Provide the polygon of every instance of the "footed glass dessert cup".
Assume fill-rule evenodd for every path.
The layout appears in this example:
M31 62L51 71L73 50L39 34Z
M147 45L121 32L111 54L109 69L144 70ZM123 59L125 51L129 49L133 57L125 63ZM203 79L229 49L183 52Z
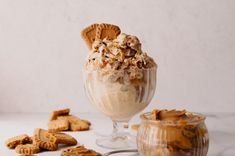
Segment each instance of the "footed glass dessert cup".
M138 131L137 138L137 143L138 151L141 156L206 156L208 151L209 143L208 131L205 124L205 116L197 113L189 114L194 116L193 120L185 121L181 121L171 122L164 120L151 120L151 113L145 113L141 115L141 123Z
M132 79L131 79L129 74L125 70L117 72L122 72L122 76L117 78L116 75L119 75L120 73L113 74L107 76L104 72L99 70L93 71L84 71L85 79L85 87L86 93L92 104L100 111L107 116L110 117L113 122L113 131L111 135L96 140L97 145L107 148L114 149L136 147L136 138L127 132L128 128L128 123L131 118L136 114L143 110L149 104L151 100L154 95L156 86L156 72L157 68L153 67L155 68L141 69L137 72L142 76Z

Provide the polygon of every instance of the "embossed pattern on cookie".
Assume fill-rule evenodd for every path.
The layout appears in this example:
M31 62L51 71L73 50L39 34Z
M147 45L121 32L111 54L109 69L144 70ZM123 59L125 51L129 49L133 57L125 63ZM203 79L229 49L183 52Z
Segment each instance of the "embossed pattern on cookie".
M52 151L57 150L58 146L57 142L57 138L54 135L43 129L37 128L36 130L35 128L34 135L34 141L35 141L34 143L41 148L46 149Z
M32 155L36 153L40 152L40 148L37 146L33 144L26 144L24 145L20 145L16 146L15 151L19 154L24 155L28 155L26 156L31 155Z
M91 49L92 45L92 44L95 40L96 36L95 38L96 34L96 30L99 24L93 24L89 26L82 30L81 35L83 39L86 43L89 49Z
M11 138L7 140L6 141L5 143L7 147L11 149L16 147L17 145L29 143L32 141L30 137L28 135L24 134L22 135L16 136Z
M101 39L107 38L108 39L112 39L110 40L117 38L117 37L121 32L120 28L117 26L111 24L107 24L104 23L100 24L99 25L97 28L96 35L96 40Z

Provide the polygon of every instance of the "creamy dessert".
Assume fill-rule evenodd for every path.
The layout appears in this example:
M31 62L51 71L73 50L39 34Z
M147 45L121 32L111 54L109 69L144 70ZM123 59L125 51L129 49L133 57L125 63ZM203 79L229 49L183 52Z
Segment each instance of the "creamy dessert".
M100 110L115 121L127 121L134 115L145 108L148 105L154 94L156 83L156 70L157 66L153 59L141 50L141 44L139 40L136 36L128 35L123 33L121 34L116 33L109 34L108 32L114 29L109 29L107 25L104 31L108 35L98 35L102 38L95 37L95 40L91 44L89 53L85 64L86 86L87 93L92 101L97 107Z
M180 111L176 110L160 110L156 109L150 113L146 113L140 116L142 120L138 131L137 142L140 155L147 156L206 156L208 149L209 144L208 133L207 129L204 122L205 118L203 115L198 114L189 112L184 110Z
M85 68L88 71L94 71L99 70L101 75L103 79L115 82L117 81L121 81L121 83L129 84L132 81L141 80L143 77L143 69L156 68L156 64L153 59L143 52L141 48L141 44L136 36L133 36L125 34L119 34L116 39L112 40L105 39L101 40L97 40L92 44L92 48L90 52L86 61Z

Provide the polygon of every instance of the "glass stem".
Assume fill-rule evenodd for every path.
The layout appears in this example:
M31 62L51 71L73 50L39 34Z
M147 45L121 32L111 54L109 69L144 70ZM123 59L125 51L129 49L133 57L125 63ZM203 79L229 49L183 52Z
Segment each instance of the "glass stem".
M120 139L124 140L122 139L127 139L128 135L127 137L128 132L127 131L129 127L129 124L128 120L127 122L121 122L113 121L113 129L112 138L116 140L116 139Z

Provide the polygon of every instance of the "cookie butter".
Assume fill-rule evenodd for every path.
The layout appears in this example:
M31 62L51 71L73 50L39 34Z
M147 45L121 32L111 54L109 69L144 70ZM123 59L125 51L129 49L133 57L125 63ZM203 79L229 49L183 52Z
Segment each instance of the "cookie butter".
M156 71L157 65L153 59L147 55L147 53L143 52L141 48L141 44L139 40L136 36L129 35L122 33L112 40L106 38L102 39L95 40L92 45L92 48L88 55L85 65L86 79L86 88L91 99L92 103L96 105L98 109L116 121L127 121L134 115L145 108L149 103L154 94L156 83Z
M138 133L137 142L139 151L141 155L146 156L200 156L206 156L208 149L209 140L208 137L208 133L204 122L205 118L203 115L198 114L189 112L185 110L165 110L167 109L161 110L156 109L149 113L143 114L141 117L142 121Z

